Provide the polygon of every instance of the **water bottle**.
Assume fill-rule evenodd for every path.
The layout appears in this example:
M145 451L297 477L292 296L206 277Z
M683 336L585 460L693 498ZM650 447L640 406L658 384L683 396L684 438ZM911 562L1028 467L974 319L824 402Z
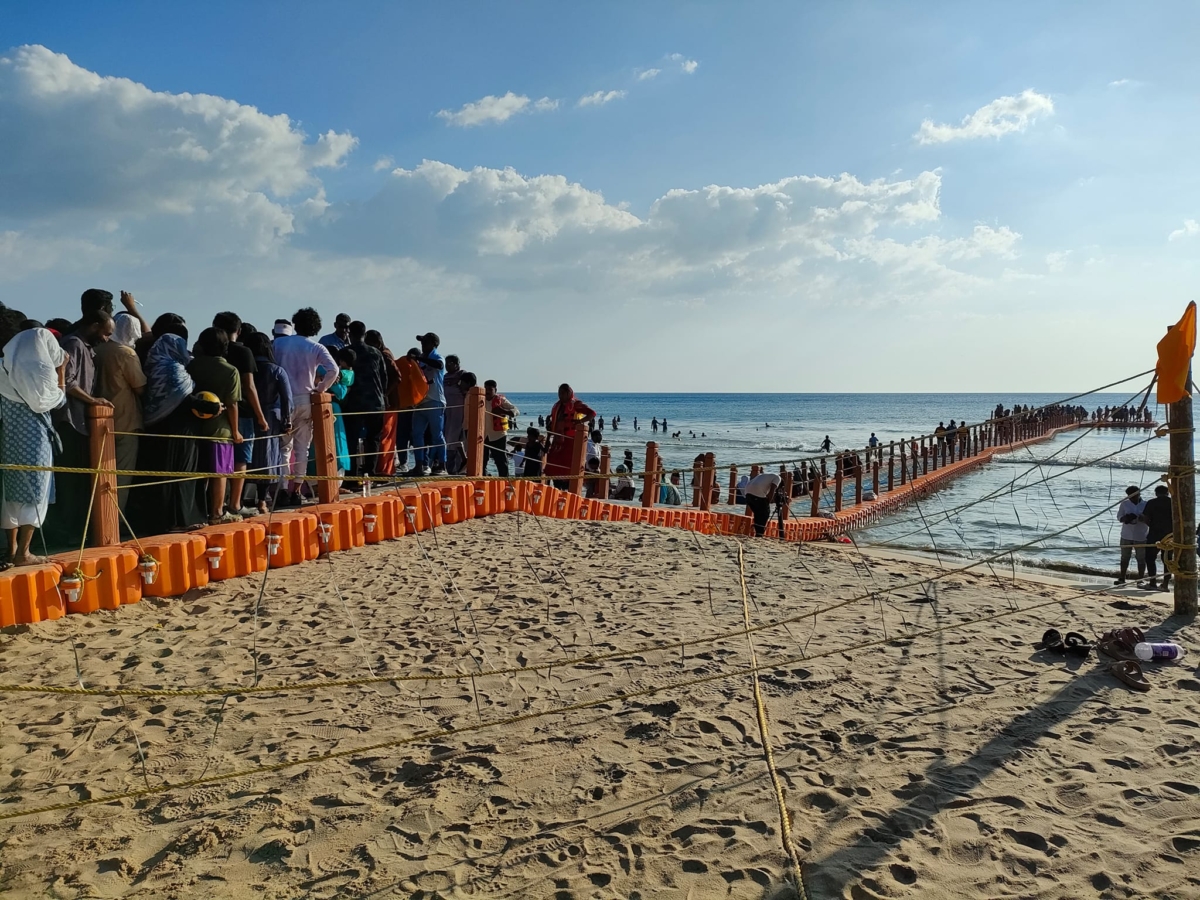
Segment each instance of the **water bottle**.
M1146 662L1153 661L1157 662L1178 660L1183 658L1185 654L1184 648L1174 642L1151 643L1142 641L1135 646L1134 653L1139 660Z

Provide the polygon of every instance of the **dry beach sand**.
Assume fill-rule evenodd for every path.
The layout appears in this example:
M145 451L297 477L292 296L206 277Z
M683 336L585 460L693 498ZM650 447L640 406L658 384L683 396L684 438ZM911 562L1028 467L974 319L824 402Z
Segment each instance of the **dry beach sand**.
M151 698L9 694L0 699L0 813L163 785L462 727L470 731L150 796L0 822L0 893L7 897L634 897L790 897L777 808L755 716L736 541L638 525L563 522L510 515L475 521L269 573L256 625L262 684L502 669L597 653L633 651L613 660L452 681L383 683L246 696ZM1200 897L1200 682L1195 671L1200 629L1168 624L1169 597L1084 596L1064 585L1015 581L983 568L950 576L912 561L861 557L852 548L747 543L750 622L803 617L752 635L760 665L808 654L760 676L774 752L811 898ZM74 685L111 687L245 686L253 683L257 579L239 579L172 601L153 601L0 635L0 683ZM1096 662L1054 658L1031 647L1047 626L1093 632L1135 624L1194 648L1190 660L1149 670L1150 694L1133 693ZM896 643L847 648L1050 601L1038 609ZM937 574L940 581L855 601L813 617L817 609ZM736 633L668 651L644 647ZM519 723L482 728L477 725L532 713ZM710 675L721 677L683 687L671 684ZM605 698L660 687L631 700ZM560 707L606 700L568 713Z

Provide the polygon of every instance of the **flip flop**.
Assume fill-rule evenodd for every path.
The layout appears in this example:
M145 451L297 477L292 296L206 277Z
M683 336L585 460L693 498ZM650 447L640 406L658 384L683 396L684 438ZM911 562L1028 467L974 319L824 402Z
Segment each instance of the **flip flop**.
M1056 653L1062 655L1065 651L1065 649L1062 636L1058 630L1052 628L1045 631L1040 642L1035 644L1035 649L1043 650Z
M1075 632L1068 632L1063 639L1064 648L1065 652L1085 659L1090 653L1093 645L1082 634Z
M1096 646L1099 651L1112 659L1120 661L1129 661L1136 660L1136 656L1131 651L1126 649L1116 638L1110 635L1105 635L1097 642Z
M1110 672L1121 681L1131 688L1141 692L1148 692L1152 686L1146 679L1138 662L1131 660L1113 664L1110 668Z

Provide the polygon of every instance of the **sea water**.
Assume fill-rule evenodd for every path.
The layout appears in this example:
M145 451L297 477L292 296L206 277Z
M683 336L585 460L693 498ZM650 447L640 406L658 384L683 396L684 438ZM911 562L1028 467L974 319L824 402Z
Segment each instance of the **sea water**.
M952 481L919 504L907 505L856 536L860 542L969 558L1008 554L1018 564L1106 574L1116 569L1120 528L1114 508L1129 484L1142 486L1148 499L1168 460L1168 439L1140 429L1080 429L1007 455ZM1060 401L1069 394L614 394L580 392L579 397L607 420L619 415L622 421L614 433L608 420L603 434L615 467L630 449L639 471L644 463L646 441L657 440L666 467L681 469L687 479L696 455L713 451L719 466L737 464L744 473L752 463L789 463L819 455L827 434L834 450L864 449L873 431L885 448L884 485L888 442L931 433L939 423L985 421L999 404L1040 406ZM551 409L555 394L507 394L520 410L518 434ZM1093 394L1074 402L1089 409L1141 402L1132 385L1127 393ZM651 419L667 419L667 434L651 432ZM1165 416L1150 396L1150 409L1157 422ZM808 498L796 502L797 513L807 514ZM721 471L717 481L724 486L728 476Z

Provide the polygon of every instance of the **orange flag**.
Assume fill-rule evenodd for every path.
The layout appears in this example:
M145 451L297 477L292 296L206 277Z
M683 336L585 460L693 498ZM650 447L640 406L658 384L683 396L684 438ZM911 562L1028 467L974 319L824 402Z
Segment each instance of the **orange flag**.
M1158 381L1157 390L1157 402L1161 404L1174 403L1189 395L1188 386L1191 360L1196 344L1197 307L1194 300L1188 306L1179 322L1168 330L1167 334L1157 345L1158 360L1156 369Z

